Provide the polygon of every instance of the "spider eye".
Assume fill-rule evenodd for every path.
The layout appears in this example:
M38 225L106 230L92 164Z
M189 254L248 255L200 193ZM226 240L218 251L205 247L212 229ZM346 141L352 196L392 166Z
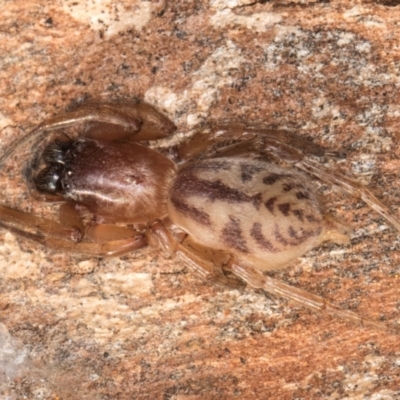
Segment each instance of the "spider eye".
M51 164L55 163L64 164L65 160L65 154L70 146L70 142L68 142L57 139L50 143L44 150L41 157L43 161L47 164Z
M42 193L53 194L57 193L60 189L60 179L63 168L61 164L55 164L45 168L39 172L37 176L32 180L37 190Z

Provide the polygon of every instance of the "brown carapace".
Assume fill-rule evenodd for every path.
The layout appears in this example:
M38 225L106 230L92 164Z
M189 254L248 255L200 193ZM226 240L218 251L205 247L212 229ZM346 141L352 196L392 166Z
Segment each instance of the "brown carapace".
M337 186L347 193L362 199L400 231L400 222L365 187L337 173L324 168L314 159L332 154L290 132L243 126L239 124L221 125L202 131L171 148L155 149L145 144L170 136L175 130L174 124L148 104L121 102L82 105L76 110L48 120L38 126L29 134L6 151L0 159L0 167L22 146L31 146L38 150L24 171L33 195L48 201L61 201L59 222L45 219L0 205L0 225L15 233L57 250L101 257L121 255L149 245L156 246L181 259L191 268L213 282L236 287L245 285L284 297L308 307L329 312L337 316L376 328L397 332L397 327L365 319L353 312L342 309L317 296L264 275L265 271L281 268L327 239L341 244L349 241L344 227L324 214L310 175ZM287 168L265 161L267 157L284 161ZM80 128L76 135L71 128Z

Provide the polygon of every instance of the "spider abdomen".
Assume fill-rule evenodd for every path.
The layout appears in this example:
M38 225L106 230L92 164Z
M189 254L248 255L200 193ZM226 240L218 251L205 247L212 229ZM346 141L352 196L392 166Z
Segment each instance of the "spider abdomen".
M216 249L229 251L239 258L256 263L262 270L275 269L287 264L321 242L325 232L325 223L317 197L306 178L300 173L261 161L242 158L217 158L198 161L183 166L179 171L171 187L168 206L171 219L188 233L200 244Z

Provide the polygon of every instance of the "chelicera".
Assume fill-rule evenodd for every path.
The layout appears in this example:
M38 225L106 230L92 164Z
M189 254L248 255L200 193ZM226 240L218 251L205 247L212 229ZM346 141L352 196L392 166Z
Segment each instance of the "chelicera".
M147 144L170 136L175 130L174 124L147 103L119 103L84 104L76 110L43 122L28 135L7 150L0 159L0 167L22 146L31 145L38 150L24 170L32 193L46 201L61 201L59 221L49 220L0 205L0 225L19 235L26 237L49 247L90 256L119 256L149 245L156 246L179 258L205 278L217 283L236 287L245 284L252 288L261 289L315 309L325 310L345 319L356 321L378 328L397 330L380 323L364 319L355 313L340 308L317 296L267 276L265 272L287 266L292 261L327 240L342 243L348 241L347 230L332 218L325 215L309 175L337 186L350 195L361 198L400 231L400 223L374 195L361 185L337 173L326 169L315 159L332 155L320 147L289 132L233 124L217 126L203 131L167 149L150 148ZM265 160L267 156L289 163L290 169ZM79 128L77 135L72 128Z

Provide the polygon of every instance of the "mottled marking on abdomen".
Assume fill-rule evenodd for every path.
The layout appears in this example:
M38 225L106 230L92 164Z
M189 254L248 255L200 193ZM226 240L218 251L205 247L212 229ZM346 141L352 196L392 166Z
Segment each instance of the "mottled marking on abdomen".
M284 265L306 252L320 242L325 228L318 200L309 182L309 178L298 172L284 169L278 166L261 161L242 158L223 158L219 159L201 160L183 166L179 171L170 189L168 206L171 220L185 230L199 243L205 246L231 252L240 258L253 259L262 264L261 269L270 269Z

